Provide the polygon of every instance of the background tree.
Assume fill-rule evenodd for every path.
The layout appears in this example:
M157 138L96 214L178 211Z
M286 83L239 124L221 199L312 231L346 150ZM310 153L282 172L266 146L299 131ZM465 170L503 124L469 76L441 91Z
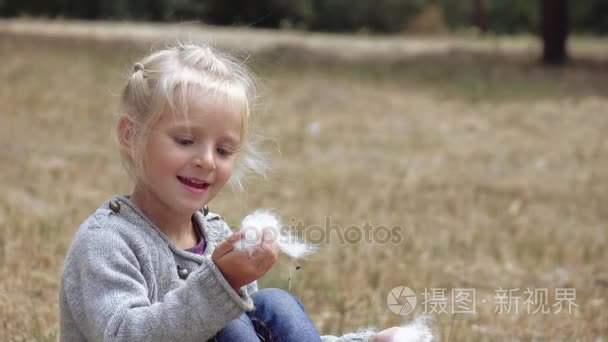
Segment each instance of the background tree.
M543 55L542 60L544 64L555 65L560 65L565 63L568 58L566 48L567 37L569 29L568 20L568 0L540 0L541 12L541 35L543 43Z
M472 7L473 11L472 12L472 24L478 28L480 33L486 33L488 29L488 19L486 10L485 1L483 0L473 0Z

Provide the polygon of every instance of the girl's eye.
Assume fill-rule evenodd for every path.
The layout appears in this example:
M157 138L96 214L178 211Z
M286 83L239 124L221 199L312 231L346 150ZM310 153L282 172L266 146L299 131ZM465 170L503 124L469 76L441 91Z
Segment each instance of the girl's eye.
M194 142L192 139L183 137L177 137L173 139L176 141L175 142L180 145L184 146L188 146L193 144Z
M234 152L230 150L223 148L218 148L217 151L219 155L226 157L232 155Z

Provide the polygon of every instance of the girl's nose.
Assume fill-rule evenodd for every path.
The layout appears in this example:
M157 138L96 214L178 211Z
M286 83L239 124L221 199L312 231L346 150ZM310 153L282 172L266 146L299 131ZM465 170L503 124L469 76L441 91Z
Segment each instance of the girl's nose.
M212 151L205 151L205 152L194 158L193 163L196 167L205 169L211 171L215 169L215 165L214 158Z

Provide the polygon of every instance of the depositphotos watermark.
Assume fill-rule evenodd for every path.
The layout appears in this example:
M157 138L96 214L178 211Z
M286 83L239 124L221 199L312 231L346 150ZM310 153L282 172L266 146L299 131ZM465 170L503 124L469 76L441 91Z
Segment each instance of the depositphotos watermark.
M405 229L400 226L376 225L372 224L371 221L366 221L359 225L354 225L342 226L332 222L331 216L326 216L322 225L305 225L302 220L294 218L290 218L290 225L282 227L292 234L296 234L304 237L307 242L315 244L357 244L361 243L382 245L391 244L399 244L403 242L405 237Z
M309 243L317 245L322 244L332 245L339 244L349 244L354 245L362 243L369 244L385 245L390 244L400 244L405 241L406 229L401 226L395 225L391 226L387 225L375 225L370 221L366 221L359 225L353 225L343 226L332 222L331 216L326 216L323 224L311 225L307 225L301 220L291 217L289 220L290 224L281 226L280 229L281 235L288 238L292 237L295 239L301 238L305 240ZM242 228L246 232L245 236L247 236L247 228Z
M477 305L493 305L494 313L498 315L509 314L525 314L529 315L538 314L558 314L562 312L571 314L579 307L576 303L576 288L556 288L552 289L528 287L524 289L516 288L500 288L494 289L494 296L489 300L484 297L478 298L475 288L456 288L452 289L442 288L425 288L421 295L422 299L420 303L425 314L476 314ZM399 286L391 289L387 297L387 307L394 313L398 315L406 315L412 312L416 307L418 300L416 293L410 288L406 286ZM553 300L549 300L551 293Z

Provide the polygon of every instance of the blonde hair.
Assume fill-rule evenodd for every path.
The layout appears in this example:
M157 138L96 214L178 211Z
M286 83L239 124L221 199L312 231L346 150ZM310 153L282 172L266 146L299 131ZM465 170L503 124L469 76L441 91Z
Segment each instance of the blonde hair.
M140 175L143 169L143 150L151 128L160 118L162 113L167 109L174 113L182 112L187 115L188 100L192 96L214 96L242 114L241 141L234 171L229 181L233 188L242 190L245 175L251 172L264 176L267 166L264 155L257 150L258 137L253 133L253 123L251 111L256 99L254 79L246 66L231 56L204 44L178 43L177 45L153 52L134 64L132 72L122 93L122 108L135 124L135 143L131 144L131 151L121 150L121 158L128 173L133 177Z

